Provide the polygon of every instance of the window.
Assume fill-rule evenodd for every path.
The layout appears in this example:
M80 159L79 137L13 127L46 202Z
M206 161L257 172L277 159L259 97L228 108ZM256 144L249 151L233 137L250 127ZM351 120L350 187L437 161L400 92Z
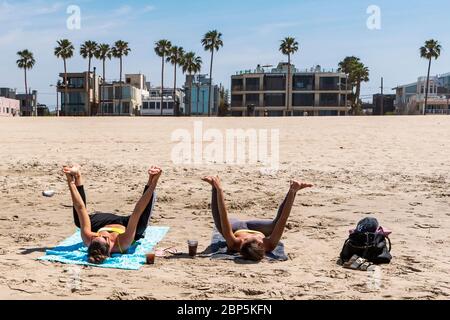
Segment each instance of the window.
M130 103L128 102L123 102L122 105L123 113L125 114L129 114L130 112Z
M293 106L297 106L301 107L308 106L314 106L315 102L315 95L313 94L304 94L296 93L294 94L293 95Z
M155 110L156 108L156 103L154 102L150 102L149 105L150 110Z
M327 93L325 94L320 94L320 106L337 106L339 105L339 101L338 100L339 94Z
M232 95L231 99L231 103L232 107L242 107L243 105L243 95Z
M268 111L267 114L270 117L279 117L283 116L283 111Z
M232 79L232 91L242 91L243 89L243 79Z
M113 100L114 96L114 88L112 87L103 87L102 101L103 100Z
M259 98L259 94L247 94L246 97L246 104L248 105L252 105L259 106L260 104Z
M339 77L321 77L320 80L320 90L339 90Z
M116 100L120 100L121 98L121 92L120 87L115 87L114 90L114 97Z
M86 97L84 93L78 92L72 92L67 94L67 105L84 105ZM65 94L62 94L62 102L65 106L66 96Z
M168 102L167 104L166 102L167 108L167 109L172 110L173 110L174 106L174 102Z
M293 90L299 90L310 91L314 90L315 84L315 80L313 75L298 75L293 77Z
M143 105L143 109L149 109L149 102L145 102L144 100Z
M266 75L264 79L264 87L266 91L281 91L286 90L286 76L284 75Z
M69 78L68 81L68 87L71 88L81 89L84 88L85 80L86 79L80 78Z
M259 91L260 89L260 79L258 78L247 78L246 81L246 91Z
M332 110L323 110L319 111L319 116L338 116L338 111Z
M283 94L279 93L281 94L265 94L264 101L265 99L265 106L272 107L276 106L276 107L280 106L281 107L286 105L286 103L285 94Z

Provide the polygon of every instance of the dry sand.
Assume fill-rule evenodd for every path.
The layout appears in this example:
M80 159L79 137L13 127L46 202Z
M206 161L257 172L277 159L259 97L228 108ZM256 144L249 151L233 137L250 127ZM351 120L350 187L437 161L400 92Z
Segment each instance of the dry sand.
M257 119L203 119L205 127L223 130L230 128L280 128L281 169L276 176L262 176L257 166L227 166L223 165L175 166L171 161L171 132L182 127L192 131L194 119L109 118L105 119L0 119L0 299L9 299L267 299L448 299L450 294L450 147L450 117L397 117ZM174 246L186 252L186 239L198 238L201 250L208 246L213 223L209 212L210 188L198 179L207 174L222 175L231 215L242 218L272 218L288 188L288 179L297 178L314 183L316 187L299 195L283 240L290 260L282 263L241 264L205 259L158 259L156 266L145 266L139 271L106 270L97 268L75 268L71 266L36 261L44 252L74 232L70 206L70 198L60 172L61 165L75 161L84 165L89 210L129 213L140 195L149 165L158 164L166 168L159 191L159 199L152 224L172 227L160 248ZM383 225L393 230L393 261L376 274L345 270L335 264L348 231L360 218L376 216ZM58 192L53 198L43 198L41 192L52 188ZM71 290L77 271L80 279L78 290Z

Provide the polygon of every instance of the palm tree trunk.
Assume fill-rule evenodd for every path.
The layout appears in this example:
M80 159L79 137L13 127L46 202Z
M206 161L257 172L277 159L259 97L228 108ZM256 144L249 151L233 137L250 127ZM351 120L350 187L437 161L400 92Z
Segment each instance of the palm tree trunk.
M199 113L198 111L200 103L200 84L197 80L197 114ZM203 107L202 110L201 114L203 114ZM195 78L195 75L194 76ZM203 103L204 105L204 102Z
M211 115L211 100L212 90L213 72L213 66L214 54L214 50L211 51L211 56L210 73L210 82L208 100L208 117L212 116Z
M103 59L103 78L102 83L100 87L100 95L99 99L101 111L101 115L103 116L104 115L103 106L102 100L104 95L103 94L105 79L105 60L107 59Z
M164 95L163 97L164 89L164 63L165 57L163 54L162 61L162 65L161 82L161 116L163 116L163 111Z
M291 116L290 99L290 89L291 71L291 57L289 53L288 55L288 68L287 85L287 94L286 98L287 110L287 115L290 116Z
M88 75L87 88L89 104L88 111L88 115L92 115L92 108L90 104L90 80L91 62L91 58L89 58L88 61ZM95 97L93 97L94 103L93 103L95 106ZM95 79L94 80L95 82Z
M178 106L176 98L176 93L177 75L177 63L175 63L174 66L174 88L173 92L174 106L175 116L178 116L179 114Z
M27 70L28 69L24 68L24 74L25 78L24 76L25 82L25 92L27 99L27 100L26 100L28 104L28 89L27 76Z
M355 97L355 101L353 111L353 115L356 115L357 112L359 112L359 100L361 89L361 83L362 82L358 81L356 86Z
M68 95L68 90L67 73L67 62L65 58L64 60L64 68L65 80L64 78L65 86L65 99L64 104L65 110L64 114L67 113L67 109L68 99L67 101Z
M423 115L426 115L426 111L428 103L428 99L429 85L430 74L431 66L431 59L430 57L429 61L427 77L426 87L425 98L425 103L423 113Z
M120 57L120 80L119 82L120 86L119 103L119 108L118 112L120 116L122 105L122 97L123 91L122 82L122 78L123 66L122 57Z
M192 84L193 80L192 73L189 73L190 78L189 85L189 116L191 116L192 110Z

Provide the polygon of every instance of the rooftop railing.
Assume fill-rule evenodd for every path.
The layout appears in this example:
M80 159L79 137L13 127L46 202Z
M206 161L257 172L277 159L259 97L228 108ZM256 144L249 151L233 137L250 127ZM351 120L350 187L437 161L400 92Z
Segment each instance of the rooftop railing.
M235 75L257 74L284 74L288 73L288 70L282 69L255 68L257 69L253 69L243 70L237 71ZM342 73L335 69L331 68L331 69L320 68L298 69L296 68L292 70L292 73Z

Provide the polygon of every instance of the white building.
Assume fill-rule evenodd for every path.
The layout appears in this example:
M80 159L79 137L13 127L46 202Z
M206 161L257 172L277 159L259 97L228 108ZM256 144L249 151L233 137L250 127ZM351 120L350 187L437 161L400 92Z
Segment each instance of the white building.
M440 76L432 76L429 81L428 100L426 108L425 107L426 84L427 77L419 77L417 82L399 86L395 88L396 92L396 99L395 103L397 114L450 114L450 81L449 83L450 74Z
M0 117L9 117L20 116L20 101L15 99L11 99L3 97L0 96Z
M145 76L141 74L125 74L125 83L115 82L102 84L100 88L101 96L101 107L98 115L105 116L137 116L141 114L143 97L149 95L147 88Z
M168 88L164 89L163 98L164 96L163 109L163 116L174 116L176 111L177 105L179 105L179 115L183 115L185 110L184 99L184 92L180 89L177 88L175 96L174 95L174 88ZM161 116L161 88L151 88L148 92L148 94L144 94L142 98L142 103L141 116Z

